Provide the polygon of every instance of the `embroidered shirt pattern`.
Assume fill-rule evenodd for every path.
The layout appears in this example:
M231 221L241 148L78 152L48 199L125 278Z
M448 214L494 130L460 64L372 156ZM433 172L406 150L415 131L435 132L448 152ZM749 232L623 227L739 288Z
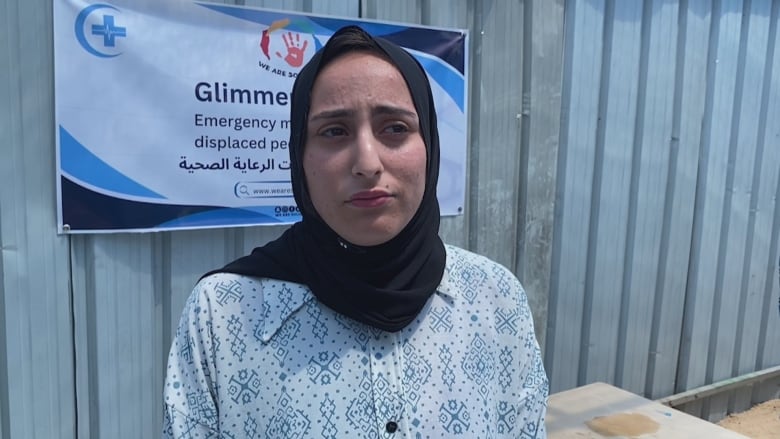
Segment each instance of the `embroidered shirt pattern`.
M545 438L544 420L548 387L525 293L511 272L484 257L447 245L447 266L440 287L414 322L397 333L384 332L349 319L320 304L307 287L294 283L220 273L199 281L187 302L170 351L164 395L165 409L163 438L454 438Z

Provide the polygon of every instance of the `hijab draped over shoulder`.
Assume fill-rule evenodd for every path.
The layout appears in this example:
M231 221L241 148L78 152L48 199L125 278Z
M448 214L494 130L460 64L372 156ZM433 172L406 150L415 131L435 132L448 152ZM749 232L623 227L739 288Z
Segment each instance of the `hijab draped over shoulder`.
M300 72L293 86L290 123L291 132L289 145L292 183L295 200L301 212L302 220L291 227L279 238L230 263L221 269L206 273L225 272L283 280L307 285L320 302L336 311L368 325L387 331L396 332L408 325L420 312L441 281L446 260L444 245L438 235L440 214L436 191L439 167L439 142L433 97L426 74L418 62L402 48L384 39L372 37L356 26L348 26L337 31ZM426 146L427 158L425 189L420 206L408 224L391 240L377 246L357 246L339 237L323 220L314 208L308 190L303 167L303 160L312 88L318 75L326 65L337 60L339 56L355 50L379 54L397 68L407 84L419 118L421 135ZM372 48L346 45L342 41L356 36Z

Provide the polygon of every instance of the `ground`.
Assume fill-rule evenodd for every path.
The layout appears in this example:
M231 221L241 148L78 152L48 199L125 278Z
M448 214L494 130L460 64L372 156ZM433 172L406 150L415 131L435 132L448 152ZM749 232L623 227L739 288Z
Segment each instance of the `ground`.
M780 399L773 399L753 407L749 410L741 413L730 415L717 424L723 427L738 432L753 439L775 439L780 437Z

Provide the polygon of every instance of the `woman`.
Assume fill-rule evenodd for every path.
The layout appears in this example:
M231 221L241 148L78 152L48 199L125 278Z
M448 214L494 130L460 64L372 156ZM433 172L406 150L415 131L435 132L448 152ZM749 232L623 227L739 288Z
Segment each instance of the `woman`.
M186 305L170 355L165 389L166 437L373 438L382 437L545 437L544 420L547 384L525 294L516 278L506 269L482 257L442 243L438 236L439 212L436 190L439 161L439 147L435 112L430 86L420 65L401 48L352 26L339 30L302 70L292 90L290 151L293 191L303 218L278 239L200 279Z

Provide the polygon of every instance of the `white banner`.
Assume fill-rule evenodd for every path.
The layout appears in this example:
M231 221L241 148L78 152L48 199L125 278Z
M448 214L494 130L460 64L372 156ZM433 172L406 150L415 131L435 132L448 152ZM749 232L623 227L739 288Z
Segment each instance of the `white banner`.
M58 160L59 232L141 231L288 223L299 220L290 186L288 149L290 91L297 72L338 28L353 23L408 49L426 68L434 90L441 137L441 167L438 193L443 216L461 213L465 195L467 37L465 31L438 29L342 19L199 2L132 0L98 3L70 0L54 1L55 87Z

